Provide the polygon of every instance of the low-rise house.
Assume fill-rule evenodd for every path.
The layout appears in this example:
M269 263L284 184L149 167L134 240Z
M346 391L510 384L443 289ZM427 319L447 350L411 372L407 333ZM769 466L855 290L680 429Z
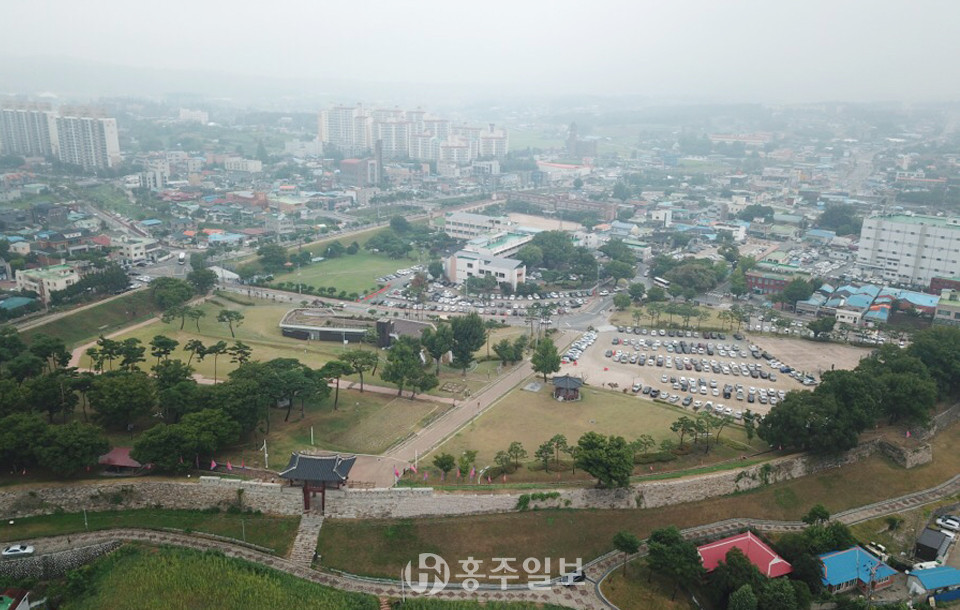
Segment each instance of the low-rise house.
M792 565L781 557L752 532L748 532L721 539L698 547L698 552L705 570L709 573L716 569L721 562L725 562L728 553L734 549L738 549L765 577L774 578L792 573Z
M855 589L865 594L885 588L893 584L893 576L898 572L858 545L845 550L823 554L818 557L822 565L821 580L824 587L831 593L841 593Z
M960 599L960 570L949 566L939 566L934 568L914 570L909 575L907 581L910 593L925 598L932 597L938 602L945 602Z

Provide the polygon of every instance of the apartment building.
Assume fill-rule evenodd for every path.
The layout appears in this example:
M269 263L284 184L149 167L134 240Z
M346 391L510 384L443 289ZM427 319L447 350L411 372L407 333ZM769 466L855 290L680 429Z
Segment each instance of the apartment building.
M224 170L231 171L249 173L258 173L262 172L262 162L258 160L239 158L241 157L229 157L224 160Z
M117 255L123 263L134 263L147 260L154 260L160 249L160 244L156 239L149 238L128 237L112 242L112 246L117 248Z
M455 283L462 283L471 277L493 276L498 283L509 283L513 289L525 281L525 265L519 260L486 255L475 252L461 250L447 258L445 271L448 280Z
M48 107L32 105L11 105L7 107L0 107L0 154L19 155L26 157L48 157L57 155L55 115Z
M861 230L857 264L866 271L893 283L928 286L934 277L955 278L960 274L960 218L905 214L872 216L865 219Z
M452 212L447 214L444 219L444 232L452 238L470 240L494 232L499 232L515 225L507 216L490 216L466 212Z
M70 286L80 281L80 275L71 265L61 264L42 268L18 270L16 274L16 283L18 291L31 291L37 293L44 303L50 303L51 293L65 289Z
M59 151L59 158L63 163L79 166L86 170L116 167L121 161L116 119L81 115L56 116L56 128Z

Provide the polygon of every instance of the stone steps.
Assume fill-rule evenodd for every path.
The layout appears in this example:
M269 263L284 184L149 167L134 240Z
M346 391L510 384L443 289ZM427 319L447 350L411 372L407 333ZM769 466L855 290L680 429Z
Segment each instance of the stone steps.
M324 520L323 516L311 513L304 513L301 518L297 533L288 558L293 562L309 568L312 564L317 544L318 537Z

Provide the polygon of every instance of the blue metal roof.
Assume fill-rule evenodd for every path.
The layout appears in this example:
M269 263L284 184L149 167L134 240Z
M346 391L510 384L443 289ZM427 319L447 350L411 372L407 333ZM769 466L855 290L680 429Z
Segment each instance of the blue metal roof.
M876 570L873 576L873 581L878 581L894 575L896 571L882 562L859 546L856 546L846 550L820 555L819 558L823 566L821 579L824 585L835 586L854 580L858 580L864 583L869 583L871 579L871 571Z
M913 571L912 575L916 577L927 591L960 585L960 570L949 566L940 566L935 568Z

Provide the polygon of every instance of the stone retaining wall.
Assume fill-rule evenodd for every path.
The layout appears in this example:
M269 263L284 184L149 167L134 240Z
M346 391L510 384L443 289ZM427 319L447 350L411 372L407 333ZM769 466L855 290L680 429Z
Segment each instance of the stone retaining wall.
M118 540L76 548L38 556L0 561L0 575L15 579L34 578L44 580L59 578L71 570L76 569L89 562L116 549L122 544Z
M69 512L153 508L204 509L216 506L223 509L238 503L238 490L242 489L242 507L270 514L297 515L302 514L302 491L298 488L290 488L279 484L212 477L202 477L196 482L154 481L147 480L106 482L87 485L62 486L22 490L0 491L0 517L11 518L50 514L58 511Z

